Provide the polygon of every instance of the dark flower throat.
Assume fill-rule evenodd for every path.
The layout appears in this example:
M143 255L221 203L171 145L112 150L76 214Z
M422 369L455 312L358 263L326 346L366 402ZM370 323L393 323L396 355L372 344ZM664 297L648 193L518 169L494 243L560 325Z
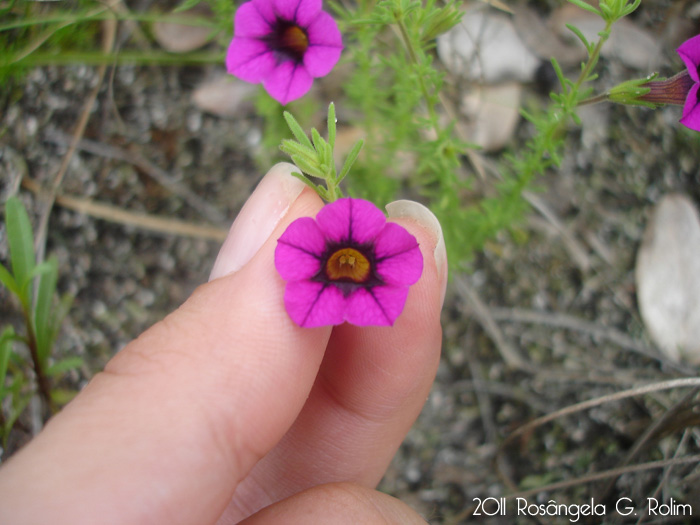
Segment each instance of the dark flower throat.
M305 30L293 23L285 20L278 20L273 32L267 39L270 48L275 51L280 60L290 59L298 63L303 61L304 55L309 45L309 41L308 36Z

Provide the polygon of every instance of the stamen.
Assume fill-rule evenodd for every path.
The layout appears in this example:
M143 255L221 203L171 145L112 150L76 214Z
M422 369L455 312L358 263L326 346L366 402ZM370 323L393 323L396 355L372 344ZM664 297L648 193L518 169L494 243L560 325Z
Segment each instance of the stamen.
M370 274L370 269L371 265L368 258L359 251L353 248L342 248L333 253L328 259L326 265L326 273L329 279L333 281L350 281L360 283L366 281Z

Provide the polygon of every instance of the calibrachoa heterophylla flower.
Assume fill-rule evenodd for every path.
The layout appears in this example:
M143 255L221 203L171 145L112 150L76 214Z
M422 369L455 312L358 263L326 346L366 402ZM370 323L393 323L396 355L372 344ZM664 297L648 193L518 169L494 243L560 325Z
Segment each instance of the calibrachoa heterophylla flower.
M226 60L228 72L250 83L261 83L272 97L284 104L303 96L311 87L313 79L327 75L338 61L343 47L341 34L333 18L327 13L321 10L322 0L253 0L243 4L237 9L234 22L234 37L228 49Z
M402 311L411 285L419 280L423 267L423 259L416 238L398 224L387 222L383 213L372 203L361 199L343 198L325 205L314 219L308 217L300 218L291 223L279 239L275 253L275 265L282 278L287 281L284 298L286 309L293 321L303 327L336 325L347 322L360 326L376 325L391 326Z
M700 34L684 42L677 50L678 54L684 62L686 66L688 74L693 82L692 86L688 92L683 109L682 117L680 123L693 130L700 131L700 100L698 100L700 84L700 76L699 72L700 64Z

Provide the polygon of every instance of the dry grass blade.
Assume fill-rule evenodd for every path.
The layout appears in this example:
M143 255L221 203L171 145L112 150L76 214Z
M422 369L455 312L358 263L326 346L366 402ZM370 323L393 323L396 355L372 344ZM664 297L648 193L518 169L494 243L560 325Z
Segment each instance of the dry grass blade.
M189 205L196 210L208 221L218 224L224 224L228 222L225 216L204 199L180 182L176 180L164 170L144 158L140 155L114 146L86 139L80 139L76 145L77 149L103 157L122 161L132 164L145 173L158 183L174 194L182 198ZM70 143L70 137L59 132L46 134L48 139L60 144Z
M537 311L515 308L511 309L503 308L491 308L491 315L497 321L540 324L589 334L590 336L607 340L623 348L640 354L660 362L669 369L686 374L688 369L668 359L653 348L619 331L609 327L604 327L597 323L591 322L572 316L555 312Z
M525 498L543 492L551 492L582 484L605 479L618 477L625 474L655 469L659 469L686 464L700 463L700 454L686 457L655 461L611 469L604 471L589 474L575 479L563 481L532 489L512 494L507 498Z
M516 490L516 484L508 477L500 466L504 450L519 437L528 434L538 427L559 418L590 409L607 403L654 392L678 388L695 388L700 387L700 378L688 377L658 382L641 386L592 399L569 406L533 420L512 432L502 443L496 456L496 461L499 471L505 482L512 490Z
M546 219L556 230L560 234L565 247L569 253L573 261L582 272L588 272L592 266L592 262L586 250L576 237L564 223L557 216L545 202L541 197L528 191L522 193L524 199Z
M534 371L533 367L523 359L504 337L500 329L490 313L489 309L483 302L464 276L458 275L455 278L455 283L458 291L473 310L476 317L484 329L493 341L506 364L512 368Z
M659 418L646 428L646 429L636 441L634 445L625 456L620 465L622 467L629 465L641 452L651 444L653 439L659 436L678 413L685 407L687 407L692 400L697 394L700 388L695 388L689 392L677 403L669 409L664 412ZM615 481L613 478L601 492L601 496L597 499L605 499L607 495L613 488Z
M577 478L554 483L524 491L515 492L505 497L507 501L519 498L526 498L545 492L549 493L583 484L621 476L622 475L632 473L696 463L700 463L700 455L692 455L692 456L655 461L624 467L611 469L593 473ZM451 525L462 523L478 509L477 505L472 505L457 515L453 516L444 522Z
M98 81L90 93L83 107L70 145L47 193L43 194L44 205L38 222L35 243L37 261L42 261L44 257L48 224L50 213L71 160L77 148L78 143L84 133L94 105L105 75L107 64L103 63L98 68ZM111 52L114 46L116 36L117 22L116 18L103 21L103 30L102 45L103 51L107 54Z
M153 216L147 214L132 212L110 205L72 196L57 194L54 201L60 205L78 212L109 221L161 234L168 234L209 240L221 242L226 238L228 231L211 225L199 225L173 219ZM42 191L37 183L29 179L24 179L23 186L38 194Z

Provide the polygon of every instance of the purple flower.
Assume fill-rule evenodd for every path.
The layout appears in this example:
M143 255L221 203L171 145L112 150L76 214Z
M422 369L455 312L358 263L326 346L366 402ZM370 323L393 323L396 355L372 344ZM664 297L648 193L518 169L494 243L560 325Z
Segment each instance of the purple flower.
M700 102L698 98L700 85L699 66L700 68L700 34L684 42L677 50L678 54L684 62L686 66L688 74L693 82L692 86L687 94L680 123L693 130L700 131Z
M226 60L228 72L250 83L262 83L270 95L283 104L296 99L308 92L314 79L328 74L337 62L343 48L341 34L333 18L321 9L321 0L253 0L242 5L237 9L234 24L234 37L228 49Z
M284 299L287 311L294 322L303 327L312 327L341 324L345 321L359 326L376 325L391 326L403 309L410 286L419 280L423 267L423 259L416 239L401 226L387 222L383 213L371 203L362 199L343 198L328 204L319 212L315 220L309 217L300 218L291 223L279 239L275 254L275 265L282 278L287 281Z

